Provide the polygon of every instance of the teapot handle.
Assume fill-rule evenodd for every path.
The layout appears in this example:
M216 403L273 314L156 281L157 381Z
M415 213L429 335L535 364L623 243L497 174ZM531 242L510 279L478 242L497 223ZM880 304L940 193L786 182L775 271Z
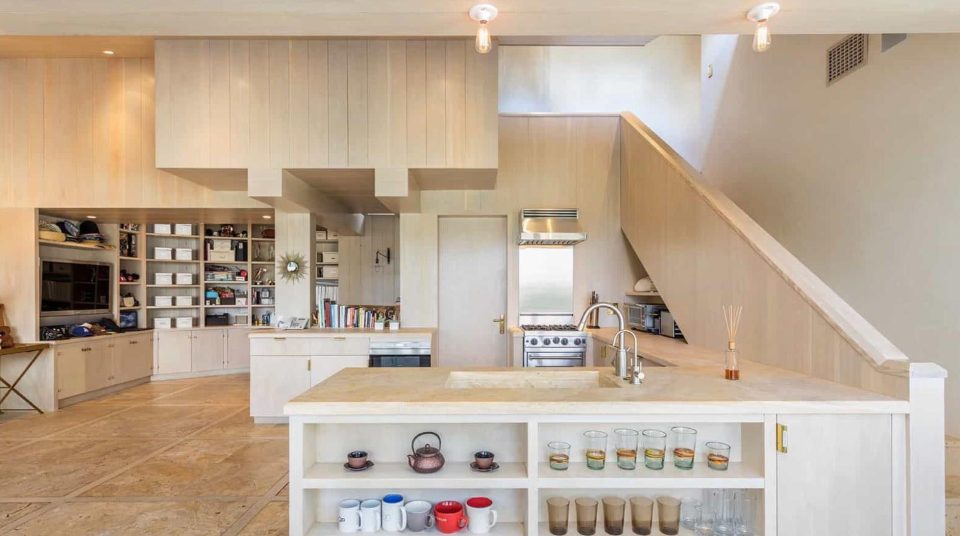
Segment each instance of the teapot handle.
M436 437L438 441L437 448L439 451L441 448L441 441L442 441L440 437L437 433L429 431L425 431L427 432L422 432L416 435L413 439L411 443L411 451L416 455L415 441L420 437L426 435L432 435Z

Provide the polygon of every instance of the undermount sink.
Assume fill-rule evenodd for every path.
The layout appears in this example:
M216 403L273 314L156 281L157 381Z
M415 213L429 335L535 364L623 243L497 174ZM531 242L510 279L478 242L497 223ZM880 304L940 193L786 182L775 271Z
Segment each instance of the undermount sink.
M588 370L584 371L548 370L519 370L517 371L452 371L447 379L446 388L457 389L578 389L615 388L621 387L617 378L610 374L602 374L598 371Z

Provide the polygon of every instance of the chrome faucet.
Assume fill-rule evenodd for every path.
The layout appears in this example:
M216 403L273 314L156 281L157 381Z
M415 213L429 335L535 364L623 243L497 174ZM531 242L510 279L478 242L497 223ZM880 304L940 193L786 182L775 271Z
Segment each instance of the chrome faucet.
M586 325L589 314L598 309L603 308L609 309L617 316L619 333L625 331L625 321L622 312L614 305L610 303L601 302L589 306L584 312L577 327L580 332L586 330ZM627 350L622 347L618 347L617 356L614 362L616 375L621 378L628 379L627 362ZM613 343L616 344L616 336Z
M625 343L625 334L630 334L633 338L634 342L633 351L633 360L630 369L629 375L623 378L628 379L632 385L639 385L643 380L645 376L642 370L642 366L638 354L638 339L636 335L632 330L622 329L614 336L613 345L618 348L618 351L627 351L623 346ZM618 347L618 339L622 342Z

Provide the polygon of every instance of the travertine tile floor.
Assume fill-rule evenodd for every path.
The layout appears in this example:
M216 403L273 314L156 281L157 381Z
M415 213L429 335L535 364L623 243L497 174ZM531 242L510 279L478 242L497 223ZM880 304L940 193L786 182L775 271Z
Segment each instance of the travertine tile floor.
M148 383L45 415L0 414L0 534L48 536L119 535L287 535L287 427L283 425L254 425L248 414L249 376L236 375Z

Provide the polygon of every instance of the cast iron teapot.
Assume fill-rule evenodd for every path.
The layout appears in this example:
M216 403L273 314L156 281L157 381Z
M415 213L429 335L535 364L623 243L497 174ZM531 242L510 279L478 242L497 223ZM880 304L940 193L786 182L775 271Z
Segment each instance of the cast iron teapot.
M414 437L411 443L411 449L413 454L408 455L408 461L409 465L415 472L425 474L433 473L440 470L443 466L445 462L444 458L440 451L441 439L439 435L433 432L422 432ZM437 439L437 447L433 447L429 442L424 447L416 448L415 444L417 439L425 435L434 435Z

